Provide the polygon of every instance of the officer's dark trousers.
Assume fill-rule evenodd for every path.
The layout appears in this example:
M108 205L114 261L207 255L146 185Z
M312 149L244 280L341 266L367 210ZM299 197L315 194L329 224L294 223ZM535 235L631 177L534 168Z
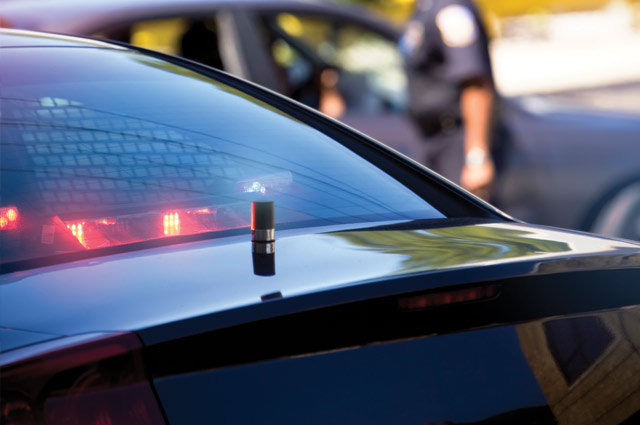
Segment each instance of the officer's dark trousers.
M429 168L457 184L460 184L460 177L464 161L464 130L460 127L451 130L445 133L439 133L429 136L425 136L426 152L425 165Z
M461 126L446 133L438 133L434 135L424 137L426 143L425 152L426 150L425 165L448 179L459 185L461 174L464 163L464 131ZM510 133L505 125L496 125L492 134L492 138L491 155L493 159L496 173L490 202L499 207L501 203L498 194L497 186L498 180L503 174L506 164L506 160L511 144Z

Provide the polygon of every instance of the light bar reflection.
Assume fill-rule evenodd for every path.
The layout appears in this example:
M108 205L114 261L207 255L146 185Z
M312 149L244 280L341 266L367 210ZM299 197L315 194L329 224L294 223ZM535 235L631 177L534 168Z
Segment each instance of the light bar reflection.
M72 235L84 246L86 247L86 243L85 241L83 228L85 224L85 222L81 222L79 223L67 224L67 228L71 231Z
M164 235L167 236L180 235L180 221L178 212L174 213L169 213L164 215L163 225L164 231Z
M249 226L247 220L226 210L220 216L218 209L214 207L199 207L192 209L171 210L164 212L152 212L110 217L68 221L63 222L69 235L76 239L85 249L95 249L105 247L132 243L171 236L187 235Z
M19 216L17 208L13 206L7 206L9 207L0 208L0 230L11 230L16 228L18 224L18 218Z

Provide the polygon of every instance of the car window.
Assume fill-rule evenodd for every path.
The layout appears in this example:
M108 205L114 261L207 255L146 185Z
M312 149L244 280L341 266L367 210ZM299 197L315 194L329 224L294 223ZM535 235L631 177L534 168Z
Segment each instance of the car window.
M251 201L264 199L275 200L277 223L293 227L443 217L437 210L392 177L317 129L214 79L149 56L120 49L90 49L34 48L3 50L1 114L1 208L6 219L0 230L3 262L64 252L89 250L173 236L248 227Z
M406 102L407 90L406 78L402 66L402 60L394 42L373 31L351 23L342 22L323 16L283 13L267 18L267 24L271 30L271 48L276 62L285 69L291 85L299 88L304 84L318 84L317 75L323 66L329 66L338 70L340 79L338 85L349 112L366 113L378 113L386 111L404 111ZM309 97L305 98L300 96L299 100L309 102Z
M128 26L99 32L93 35L125 42L146 48L184 57L211 66L222 69L223 65L220 53L217 19L214 15L207 16L205 15L198 18L179 17L138 21Z

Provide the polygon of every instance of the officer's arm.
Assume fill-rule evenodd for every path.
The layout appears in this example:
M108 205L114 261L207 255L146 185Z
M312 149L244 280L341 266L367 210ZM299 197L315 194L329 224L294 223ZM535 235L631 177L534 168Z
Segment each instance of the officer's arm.
M464 164L460 178L462 186L479 196L487 198L495 172L489 149L489 137L492 107L494 96L491 68L486 35L476 10L471 3L447 0L448 5L439 10L435 17L435 23L440 33L449 80L459 82L461 89L460 107L465 133L465 153Z
M489 190L494 178L495 171L490 152L490 131L494 98L494 88L489 78L474 78L463 83L460 102L465 134L465 161L461 177L462 186L479 196L487 199Z

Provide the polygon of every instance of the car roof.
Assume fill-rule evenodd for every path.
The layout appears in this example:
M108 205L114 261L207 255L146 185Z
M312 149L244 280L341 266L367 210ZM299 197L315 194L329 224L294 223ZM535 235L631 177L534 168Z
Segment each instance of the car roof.
M0 28L0 48L39 47L91 47L100 48L119 49L126 50L126 47L93 39L82 38L58 34L36 32L34 31L9 29Z
M147 19L151 16L169 16L177 14L185 16L224 9L229 10L236 9L270 11L288 11L302 13L322 13L335 15L374 28L389 37L398 37L399 31L381 17L376 15L370 10L359 6L338 4L323 0L144 0L53 0L49 1L35 0L22 0L24 1L0 4L0 17L12 27L44 31L87 34L103 24L112 24Z

